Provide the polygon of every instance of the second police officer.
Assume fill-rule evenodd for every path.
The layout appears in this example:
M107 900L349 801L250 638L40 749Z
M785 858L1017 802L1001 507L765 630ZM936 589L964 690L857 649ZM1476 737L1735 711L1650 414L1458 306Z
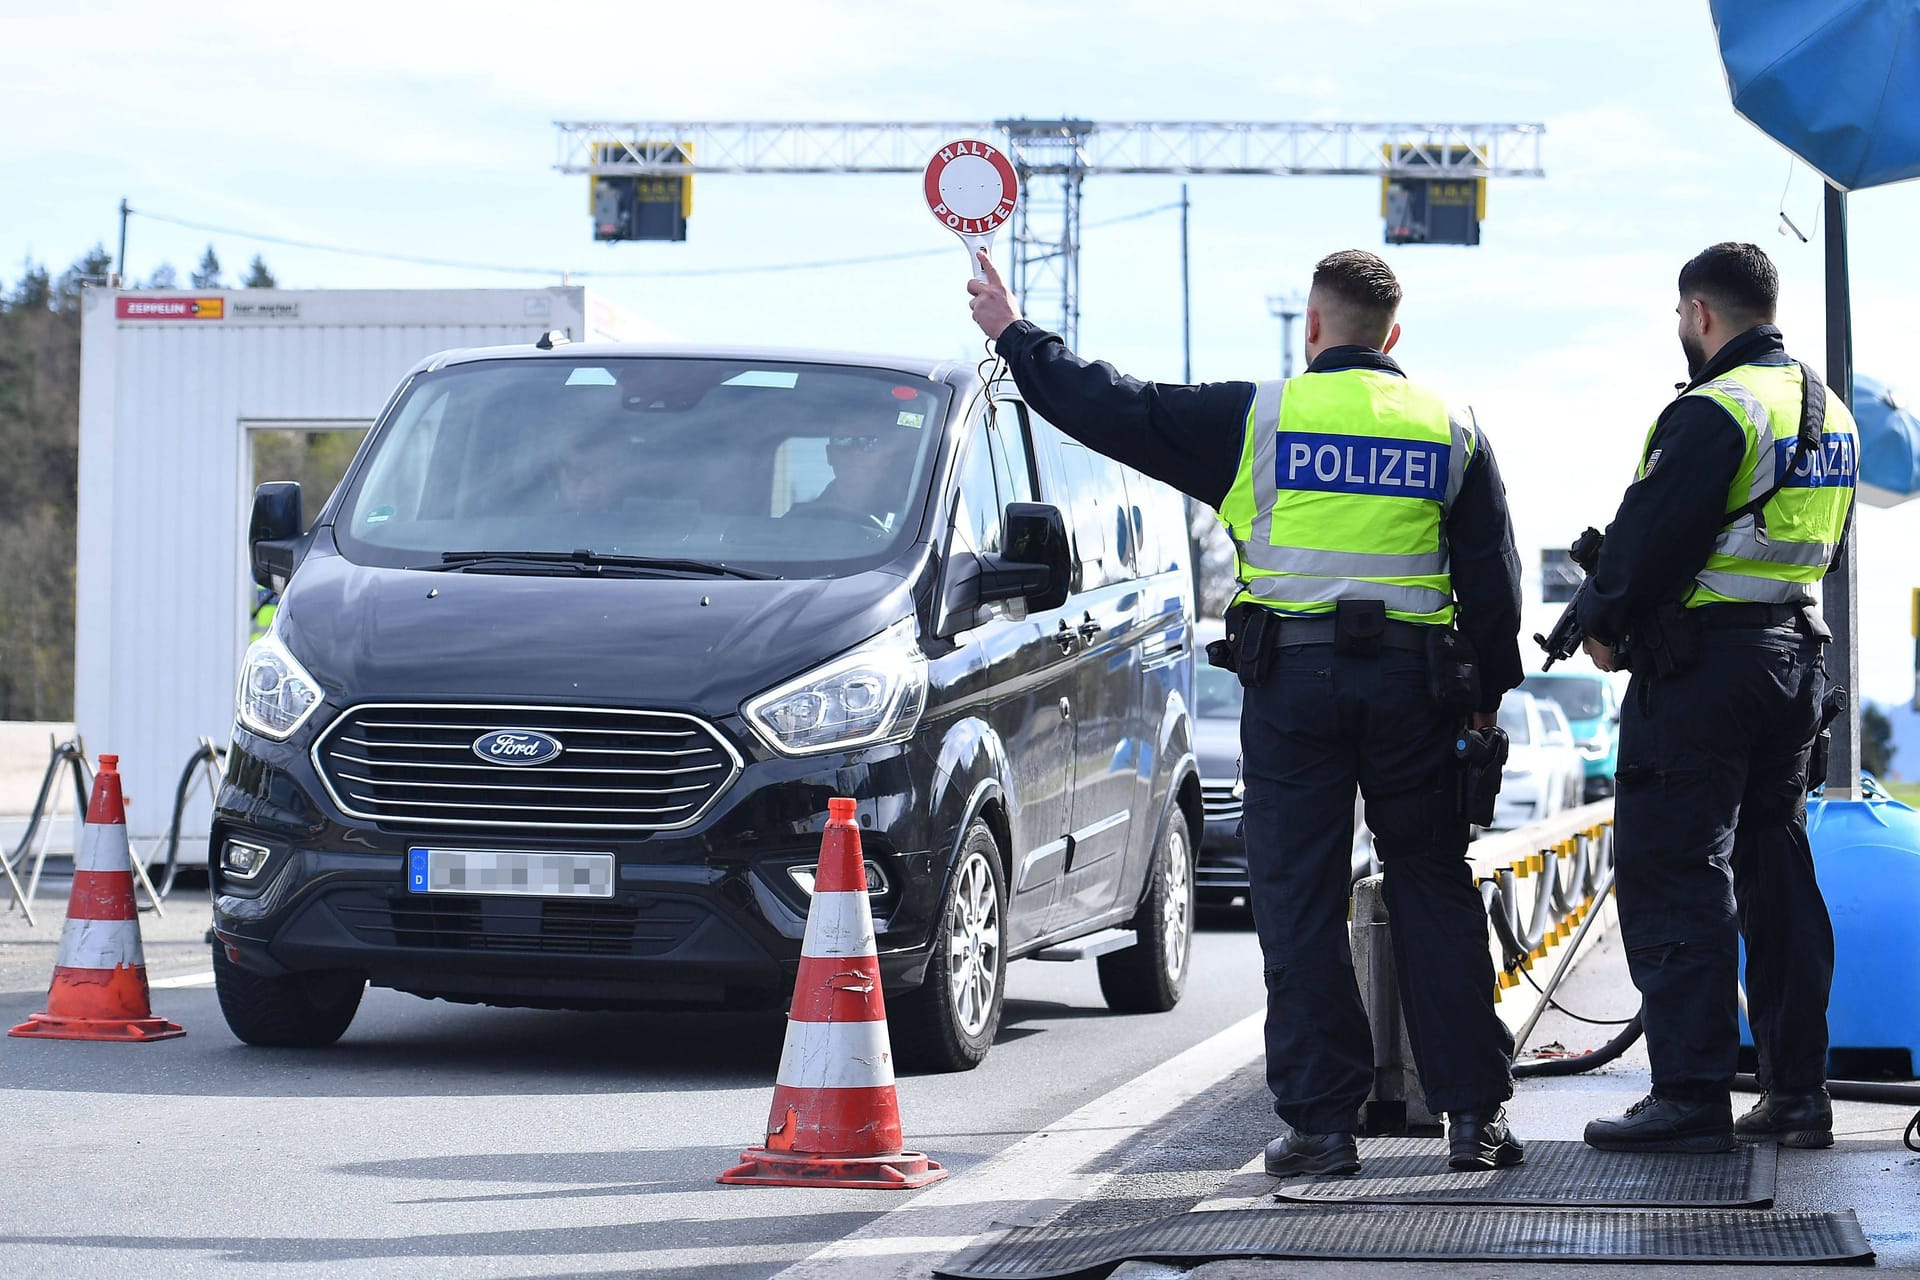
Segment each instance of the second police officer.
M1623 1115L1589 1123L1585 1141L1608 1150L1711 1151L1732 1149L1736 1138L1808 1147L1832 1145L1831 1107L1825 1088L1828 1001L1835 957L1832 927L1814 874L1804 800L1825 685L1818 583L1841 553L1855 484L1858 435L1847 407L1786 352L1774 318L1779 282L1773 264L1757 246L1723 242L1696 255L1678 275L1679 337L1691 379L1658 417L1578 606L1587 652L1603 670L1620 666L1617 645L1631 653L1632 682L1622 718L1616 811L1616 895L1630 973L1643 998L1642 1020L1652 1069L1652 1092ZM1728 1092L1737 1063L1737 934L1746 938L1747 991L1764 1096L1736 1125Z
M1392 357L1401 287L1386 262L1353 249L1317 263L1306 310L1307 372L1285 381L1169 385L1139 381L1074 355L1059 337L1024 321L988 257L980 255L986 279L969 283L973 313L1033 410L1076 440L1206 503L1221 515L1237 548L1240 590L1227 618L1233 661L1248 689L1241 722L1250 895L1265 967L1267 1080L1286 1131L1267 1147L1265 1166L1273 1174L1348 1174L1359 1168L1355 1130L1374 1077L1373 1049L1346 942L1354 788L1359 785L1384 871L1393 945L1413 1051L1429 1107L1448 1116L1449 1164L1464 1171L1520 1163L1525 1150L1505 1124L1513 1040L1496 1013L1486 914L1465 858L1470 829L1459 813L1449 749L1463 721L1491 725L1503 693L1519 683L1520 568L1492 448L1470 419L1451 413L1440 396L1405 377ZM1467 641L1479 652L1478 688L1449 688L1444 709L1431 679Z

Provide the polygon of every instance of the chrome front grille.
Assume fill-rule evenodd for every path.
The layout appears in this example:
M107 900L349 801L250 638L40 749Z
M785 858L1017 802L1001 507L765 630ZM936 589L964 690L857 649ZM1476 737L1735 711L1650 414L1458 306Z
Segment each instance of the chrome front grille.
M1234 794L1235 784L1233 780L1203 780L1201 785L1203 798L1203 813L1208 823L1237 821L1242 817L1243 800Z
M578 708L432 704L366 704L346 711L316 741L311 756L335 803L348 815L396 827L451 826L525 830L636 832L674 830L694 824L738 776L742 760L707 722L682 713ZM562 752L548 764L516 766L477 757L474 741L494 730L531 730L560 741Z

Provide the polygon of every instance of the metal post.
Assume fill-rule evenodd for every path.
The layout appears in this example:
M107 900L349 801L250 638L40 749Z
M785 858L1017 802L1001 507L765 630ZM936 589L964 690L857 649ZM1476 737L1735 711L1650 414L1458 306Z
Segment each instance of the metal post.
M1183 382L1190 385L1193 380L1191 357L1191 325L1189 247L1189 211L1188 184L1183 183L1181 187L1181 266L1183 357Z
M1859 682L1857 545L1860 534L1856 509L1853 532L1835 569L1822 584L1822 611L1833 638L1828 654L1829 680L1845 686L1851 694L1847 711L1834 728L1825 796L1837 800L1859 800L1861 686ZM1830 390L1851 407L1853 380L1845 192L1830 184L1826 186L1824 212L1826 224L1825 261L1827 336L1827 380Z
M124 196L118 205L120 214L118 252L115 269L120 278L124 288L127 277L125 260L128 216L130 212L129 202Z
M1293 321L1302 314L1303 300L1296 295L1273 295L1268 298L1269 313L1281 321L1281 378L1290 378L1293 374L1294 363L1291 333Z

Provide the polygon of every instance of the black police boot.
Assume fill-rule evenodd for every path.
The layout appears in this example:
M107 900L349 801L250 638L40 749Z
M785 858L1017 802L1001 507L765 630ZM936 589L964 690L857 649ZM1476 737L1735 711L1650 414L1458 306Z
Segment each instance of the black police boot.
M1831 1100L1826 1090L1822 1088L1809 1092L1767 1091L1755 1106L1734 1122L1733 1130L1736 1140L1751 1143L1777 1141L1783 1146L1799 1148L1825 1148L1833 1145Z
M1355 1135L1351 1133L1310 1134L1290 1129L1288 1133L1270 1142L1265 1149L1265 1171L1273 1177L1301 1174L1320 1175L1350 1175L1358 1172L1360 1166Z
M1488 1170L1522 1164L1525 1158L1525 1145L1510 1131L1503 1107L1497 1106L1449 1113L1447 1128L1450 1167L1457 1171Z
M1706 1153L1724 1152L1735 1149L1730 1100L1723 1098L1716 1100L1693 1100L1666 1098L1651 1094L1629 1107L1623 1116L1594 1119L1585 1127L1584 1140L1589 1146L1606 1151Z

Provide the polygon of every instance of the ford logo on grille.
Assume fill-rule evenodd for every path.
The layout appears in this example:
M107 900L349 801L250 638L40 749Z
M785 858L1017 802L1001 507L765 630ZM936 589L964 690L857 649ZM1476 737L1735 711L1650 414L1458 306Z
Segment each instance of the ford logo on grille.
M515 766L528 766L544 764L558 757L563 751L562 743L550 735L532 730L508 729L488 732L472 742L472 750L478 757L493 763Z

